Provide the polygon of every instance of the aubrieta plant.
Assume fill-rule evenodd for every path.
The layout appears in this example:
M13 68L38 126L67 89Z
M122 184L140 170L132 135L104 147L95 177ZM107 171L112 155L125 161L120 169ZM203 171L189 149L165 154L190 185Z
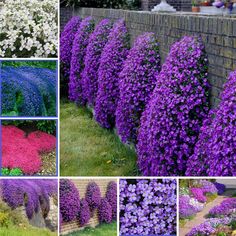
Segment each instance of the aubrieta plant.
M82 73L82 80L83 94L87 101L90 106L94 107L96 100L97 91L98 87L98 70L100 63L101 54L108 40L108 37L112 27L112 22L108 19L103 19L95 28L94 32L90 35L89 42L89 43L86 50L86 55L84 59L84 69Z
M189 160L186 175L219 176L236 176L236 164L235 160L236 156L236 138L236 131L235 127L236 119L236 71L231 73L224 87L224 89L221 95L222 100L221 101L218 108L216 111L212 111L208 120L207 118L204 123L200 133L199 140L195 146L194 153Z
M137 148L138 156L138 165L143 175L157 176L184 175L186 170L186 164L189 157L193 154L193 150L198 138L199 131L203 121L207 116L209 108L208 95L207 68L207 59L203 44L198 38L185 36L178 42L173 45L160 73L157 77L157 83L150 101L146 107L141 119L141 126L139 131Z
M110 204L106 198L102 198L99 206L98 209L99 222L102 223L111 223L112 221L112 208Z
M65 25L64 29L61 34L60 39L60 61L63 74L64 77L68 77L70 73L70 64L72 53L72 48L75 35L79 27L81 22L81 18L79 16L75 16L70 19L70 21Z
M108 41L102 53L100 61L100 65L98 71L98 89L95 108L95 119L102 127L107 128L113 128L115 124L115 112L117 107L117 103L119 98L119 73L121 72L124 61L127 56L129 45L129 37L128 32L123 19L122 19L115 23L109 35Z
M119 135L124 143L131 142L136 143L137 137L138 129L140 125L140 119L143 112L151 96L155 86L156 82L157 75L161 69L160 60L159 49L159 45L155 36L154 33L145 33L137 38L132 49L130 50L121 72L119 76L119 82L120 96L116 112L116 127Z
M117 186L116 182L112 181L108 184L107 188L106 197L106 198L110 205L111 205L112 209L112 219L115 220L116 220L117 216Z
M230 215L231 213L235 212L236 206L236 198L229 198L225 199L225 200L221 202L221 204L216 206L211 209L209 213L211 217L224 216Z
M86 54L86 49L89 42L89 37L90 35L93 31L95 26L95 22L93 18L92 17L88 17L84 19L83 19L75 36L73 43L71 61L70 69L69 90L69 98L70 100L75 102L80 105L84 105L86 100L83 96L82 85L82 79L81 74L84 68L84 58Z
M78 216L79 223L82 228L84 226L89 222L90 218L90 210L89 205L86 199L81 199L80 204L80 210Z
M169 235L176 234L176 180L166 179L157 179L147 180L143 179L131 180L126 180L122 179L124 180L120 180L120 235L138 235L142 236L147 235Z

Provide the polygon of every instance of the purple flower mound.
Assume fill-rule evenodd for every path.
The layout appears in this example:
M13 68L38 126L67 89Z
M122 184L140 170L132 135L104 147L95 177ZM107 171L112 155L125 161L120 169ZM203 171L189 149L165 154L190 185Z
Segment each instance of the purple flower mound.
M60 38L60 61L61 63L64 76L68 77L70 72L70 64L72 52L72 47L74 38L77 31L81 22L81 18L79 16L75 16L71 18L71 19L65 26Z
M68 179L61 179L60 182L60 210L62 217L63 222L68 222L76 219L80 209L80 198L79 193L76 187L72 181Z
M110 128L114 127L115 123L115 113L119 96L119 73L121 72L123 64L128 52L129 43L129 39L127 29L125 25L124 20L120 20L115 23L109 35L107 44L105 46L101 56L99 69L98 70L98 89L95 107L95 118L100 125L105 128Z
M235 212L236 206L236 198L228 198L221 202L221 204L212 208L209 213L212 217L222 216L226 216L231 214L234 210Z
M117 183L113 181L112 181L108 184L107 188L106 197L107 200L110 204L112 208L112 219L115 220L116 220L117 216Z
M210 222L205 222L193 228L186 236L197 236L206 235L210 235L214 233L215 233L216 230L215 229L211 224Z
M111 223L112 221L112 208L110 204L106 198L102 198L98 209L99 222L101 223L105 222L103 223Z
M86 54L84 62L85 67L82 73L82 79L83 87L82 85L84 96L87 100L89 105L94 106L95 104L98 87L98 69L100 64L100 60L101 54L108 40L108 37L112 27L112 24L110 20L106 19L104 19L97 25L94 31L90 36L89 41L89 43L86 50Z
M120 234L123 235L176 235L176 180L168 179L156 179L146 180L139 179L135 180L120 180Z
M204 196L204 193L202 189L200 188L190 188L190 190L194 198L198 200L200 202L205 203L207 200L206 196Z
M215 182L214 184L217 189L218 193L217 191L218 195L222 195L225 191L226 188L224 184L219 183Z
M180 218L187 218L194 215L198 212L198 208L197 210L193 205L190 204L190 197L188 195L184 195L179 197L179 212Z
M21 180L13 179L11 180L0 180L0 184L1 188L0 191L2 194L2 199L13 209L22 206L26 206L26 215L30 220L36 212L37 213L41 209L44 217L46 218L48 213L50 209L50 202L49 198L53 196L57 196L57 180L33 180L27 179Z
M89 205L91 213L92 216L94 211L94 210L99 207L101 199L101 194L99 186L94 182L90 182L87 187L85 198Z
M91 33L92 33L94 29L95 23L92 17L88 17L83 20L82 21L73 41L72 53L71 62L70 72L69 93L69 99L81 105L84 105L86 100L83 96L82 85L82 81L81 74L84 68L84 58L86 53L86 49L89 42L89 37Z
M80 211L78 217L80 226L82 227L86 225L89 222L90 218L90 210L88 202L87 203L86 199L82 199L80 203Z
M137 139L137 135L140 124L140 119L143 112L147 103L150 99L152 93L154 89L156 82L156 77L160 70L160 62L159 47L156 39L154 33L145 33L137 38L137 39L129 53L119 77L120 97L117 108L116 113L116 125L118 132L123 142L132 142L136 143Z
M218 108L215 112L215 114L204 122L199 138L199 140L195 147L194 153L189 160L186 175L209 176L235 176L236 174L236 129L236 71L231 73L221 95L222 100L221 101Z
M208 193L212 194L216 194L218 191L215 185L213 185L215 184L211 182L206 180L200 180L199 184L200 183L202 185L201 188L204 194Z
M193 148L197 140L202 121L206 118L208 111L208 93L207 70L207 60L203 45L197 38L191 37L185 37L181 40L173 45L164 65L160 73L157 77L157 83L150 101L146 107L141 119L141 126L139 131L137 148L138 156L138 164L140 169L144 175L159 176L180 175L184 175L186 170L186 164L188 159L193 153Z

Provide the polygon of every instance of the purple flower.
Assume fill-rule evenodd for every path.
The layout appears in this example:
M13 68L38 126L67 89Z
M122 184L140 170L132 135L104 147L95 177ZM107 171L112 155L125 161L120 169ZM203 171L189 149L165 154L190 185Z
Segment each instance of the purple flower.
M206 117L208 112L208 98L207 65L207 60L203 44L196 37L185 37L181 40L173 45L160 73L157 77L157 84L149 102L141 118L141 126L139 130L137 150L138 154L138 165L143 175L159 176L180 175L184 175L186 170L186 164L189 158L193 153L193 148L197 141L199 132L203 121Z
M190 190L194 198L198 200L200 202L205 203L207 200L206 196L204 196L204 193L202 189L200 188L196 188L197 187L193 188L190 188Z
M231 73L221 95L222 99L217 110L211 112L209 118L205 120L203 125L199 136L199 140L195 146L194 153L190 158L188 162L186 175L219 176L236 176L236 148L235 150L236 144L236 76L236 71Z
M217 191L218 195L222 195L225 191L226 188L224 184L219 183L215 182L214 184L217 189L218 193Z
M205 222L193 228L186 236L194 236L203 235L205 236L213 234L216 230L215 229L209 222Z
M94 31L90 36L89 41L89 43L86 50L86 55L84 61L84 69L82 73L82 77L83 91L84 96L87 100L89 105L94 106L96 101L96 97L98 88L98 70L100 63L101 54L108 40L108 36L111 30L112 26L112 25L111 21L107 19L103 19L96 27Z
M116 126L119 134L123 142L136 142L137 138L138 129L140 125L140 119L143 112L147 103L150 99L152 93L155 86L156 81L156 77L160 70L160 63L159 46L156 39L154 33L145 33L137 38L132 49L130 51L125 62L122 70L119 76L119 81L120 97L117 108L116 113Z
M112 217L115 221L117 217L117 183L113 181L111 181L108 185L107 187L106 198L110 205L111 205L112 209Z
M87 203L86 199L82 199L80 202L80 210L77 218L78 218L80 226L82 227L86 225L89 222L90 218L90 210L88 202Z
M225 216L229 215L234 211L235 213L236 205L236 198L228 198L221 202L221 204L212 208L209 213L210 215L214 217L219 216Z
M106 223L111 223L112 219L112 208L110 204L109 203L106 198L102 198L98 209L99 221L101 223L105 222Z
M85 105L85 99L83 96L82 85L82 81L81 74L84 68L84 58L86 53L86 49L89 42L89 37L91 33L92 33L94 29L95 23L92 17L86 17L80 24L80 26L75 36L73 43L71 61L70 72L69 93L69 99L81 105Z
M202 185L201 188L204 194L208 193L212 194L216 194L217 193L217 189L214 184L214 183L211 182L207 180L201 180L198 182Z
M198 210L195 206L190 204L190 200L191 198L187 195L181 195L179 198L179 210L180 218L187 218L194 215L198 212Z
M122 69L123 63L127 55L129 46L129 39L127 29L125 25L124 20L120 20L115 23L109 35L108 41L102 53L100 61L100 65L98 71L98 89L95 108L95 118L99 124L103 127L108 128L112 128L115 124L115 113L119 96L119 74Z

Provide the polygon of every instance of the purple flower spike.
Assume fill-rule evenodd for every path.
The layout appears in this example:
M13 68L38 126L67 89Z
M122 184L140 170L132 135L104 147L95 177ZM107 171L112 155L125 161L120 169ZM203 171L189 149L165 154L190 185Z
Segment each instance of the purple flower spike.
M84 58L86 53L86 49L89 41L89 37L92 32L93 32L95 24L95 22L92 17L88 17L83 20L82 21L78 30L75 36L73 43L71 62L70 72L69 93L69 98L71 101L75 101L76 103L80 105L84 105L86 101L84 97L83 96L82 85L82 81L81 74L84 68Z
M122 69L123 63L127 55L129 46L129 39L127 29L125 25L124 20L118 20L113 27L109 35L108 42L104 48L101 57L100 64L98 72L98 89L95 108L95 118L100 125L105 128L113 128L115 124L115 113L119 96L119 74Z
M80 203L80 211L78 216L79 222L81 227L85 226L89 221L90 219L90 210L88 202L87 203L86 199L82 199Z
M117 108L116 113L116 125L118 132L123 142L132 142L136 143L137 137L138 129L140 125L140 119L143 112L147 103L150 99L156 83L156 77L160 70L160 63L159 46L156 39L154 33L146 33L138 37L133 47L130 51L126 60L122 71L119 77L120 97Z
M199 132L203 121L206 117L208 112L208 97L207 66L207 60L203 45L200 40L194 37L186 37L173 45L164 65L160 73L157 77L157 83L150 101L146 107L141 119L141 126L139 131L137 148L138 156L138 165L143 175L156 176L184 175L186 170L186 164L189 158L193 153L193 148L197 141Z

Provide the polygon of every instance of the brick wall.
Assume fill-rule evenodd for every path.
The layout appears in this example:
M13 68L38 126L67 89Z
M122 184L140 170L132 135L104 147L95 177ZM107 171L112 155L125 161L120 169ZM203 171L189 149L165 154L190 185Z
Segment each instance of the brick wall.
M86 189L89 182L94 181L97 183L100 188L100 190L103 198L105 195L107 190L107 186L110 181L116 181L113 179L97 179L93 180L85 179L73 179L72 182L74 182L75 185L79 191L80 197L81 199L85 197ZM68 223L63 223L62 227L61 228L61 234L63 235L76 231L81 230L85 227L80 227L79 222L77 221L73 221ZM94 216L94 217L90 219L89 223L85 226L96 227L99 223L98 214L96 210Z
M75 10L74 14L79 14L82 18L91 15L98 21L104 18L109 18L116 21L119 18L125 18L131 37L132 42L136 37L144 32L155 32L160 42L160 51L162 60L162 64L169 51L171 45L180 38L185 35L196 35L201 36L205 45L209 60L209 80L212 86L211 93L211 106L215 108L219 101L219 94L225 82L229 72L236 69L236 17L223 17L185 14L181 13L170 14L164 13L139 12L131 11L107 9L81 8Z

